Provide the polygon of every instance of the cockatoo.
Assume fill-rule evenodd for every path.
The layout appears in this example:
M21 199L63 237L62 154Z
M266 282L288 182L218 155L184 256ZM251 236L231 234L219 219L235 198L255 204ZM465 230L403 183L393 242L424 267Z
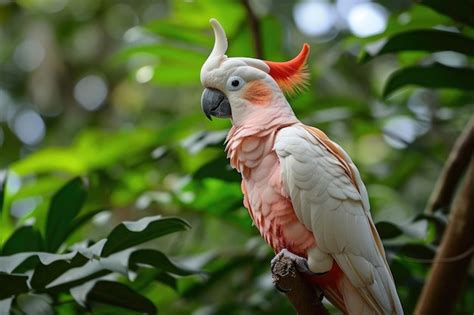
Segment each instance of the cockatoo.
M231 58L226 56L227 42L225 32L216 19L210 19L216 39L212 51L202 67L200 77L204 90L201 101L202 110L208 118L212 116L231 119L232 125L226 140L226 151L231 164L242 176L241 188L244 196L244 204L261 235L278 255L287 255L296 260L303 260L312 281L321 287L327 299L346 314L403 314L403 312L380 238L371 217L367 192L356 167L346 152L319 129L305 125L298 120L285 97L284 92L293 92L305 85L308 75L304 67L309 53L309 45L304 44L300 53L292 60L285 62L273 62L250 58Z

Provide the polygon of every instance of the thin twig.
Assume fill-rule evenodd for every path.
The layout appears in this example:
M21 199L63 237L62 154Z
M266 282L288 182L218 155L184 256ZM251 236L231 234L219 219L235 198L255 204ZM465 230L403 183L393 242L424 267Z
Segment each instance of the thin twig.
M256 58L261 59L263 59L263 48L261 36L261 31L260 22L258 18L253 11L249 2L249 0L243 0L241 1L246 11L250 26Z
M452 314L468 274L469 266L473 256L472 250L470 254L454 262L447 264L438 263L434 264L423 289L414 314L418 315L439 314ZM474 198L472 198L474 191L474 159L469 152L470 164L463 184L452 206L450 221L436 254L435 261L439 261L445 259L461 255L474 246L474 239L471 234L474 229Z
M323 293L319 287L313 286L307 281L303 277L297 270L293 262L290 258L283 256L279 256L273 265L272 272L272 276L274 284L280 291L284 292L297 312L298 315L330 315L322 303Z
M474 246L473 246L464 252L452 257L438 257L434 259L424 259L405 256L400 256L396 255L395 257L408 261L418 263L430 264L443 263L452 263L463 259L473 254L474 252Z
M455 193L458 184L469 163L470 160L473 155L474 145L474 118L471 118L464 130L456 141L440 176L431 195L427 205L426 212L431 213L441 208L445 212L446 212Z

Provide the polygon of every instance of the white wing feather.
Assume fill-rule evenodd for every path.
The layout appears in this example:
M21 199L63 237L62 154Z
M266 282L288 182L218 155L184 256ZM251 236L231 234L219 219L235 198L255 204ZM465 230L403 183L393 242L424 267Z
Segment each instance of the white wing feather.
M354 185L338 159L316 137L310 133L301 125L297 125L281 129L278 134L275 143L275 150L280 159L283 185L291 199L298 219L310 230L314 233L318 246L322 251L332 256L358 293L373 310L377 314L403 314L394 283L386 261L382 245L370 216L367 192L362 182L358 171L346 153L338 147L345 161L352 171L357 186Z

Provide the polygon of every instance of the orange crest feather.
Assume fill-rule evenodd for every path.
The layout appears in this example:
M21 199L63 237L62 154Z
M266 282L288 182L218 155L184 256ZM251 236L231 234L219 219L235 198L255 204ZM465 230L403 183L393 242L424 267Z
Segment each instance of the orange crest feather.
M299 91L308 85L309 73L306 65L306 61L309 55L310 47L306 42L299 54L291 60L286 62L280 62L264 61L270 68L269 74L277 83L283 92L294 93Z

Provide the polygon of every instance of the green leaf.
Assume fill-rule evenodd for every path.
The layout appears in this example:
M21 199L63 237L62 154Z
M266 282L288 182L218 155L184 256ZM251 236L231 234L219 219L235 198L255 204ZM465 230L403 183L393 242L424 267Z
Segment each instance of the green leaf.
M88 170L95 169L105 169L117 164L118 162L127 161L138 156L142 156L149 149L156 146L156 140L161 136L156 131L148 128L124 128L113 132L90 128L83 131L79 134L74 144L69 147L54 147L42 149L12 164L11 169L19 175L28 175L32 174L57 172L59 171L74 175L79 175L86 174ZM199 80L199 71L193 75Z
M230 222L237 223L241 220L231 214L243 206L242 201L242 193L240 183L235 181L229 182L218 179L210 178L206 178L200 181L192 181L187 188L195 194L195 199L189 204L183 203L193 209L194 209L206 212L210 214L219 216Z
M211 37L212 31L209 24L209 18L213 17L221 21L223 27L226 31L227 34L230 38L235 32L239 30L245 15L244 6L238 5L233 1L209 0L204 1L183 2L181 1L173 2L173 10L171 18L174 23L197 29L203 29L207 30L208 36Z
M19 175L27 175L33 173L57 171L62 171L71 174L83 174L87 169L86 163L78 153L68 148L48 147L34 153L23 159L19 160L12 164L12 170Z
M167 39L206 46L210 46L213 44L213 40L206 34L208 33L198 30L194 27L186 26L171 20L166 20L160 19L152 22L144 28L149 31Z
M43 266L39 266L35 269L35 273L39 272L38 276L34 274L30 283L41 287L45 285L48 291L59 292L84 283L115 271L126 274L127 270L129 253L118 253L114 256L109 258L100 259L100 254L106 241L104 239L87 248L78 248L77 251L69 253L69 259L64 263L58 262L51 260L47 263L43 261L41 262Z
M449 67L436 63L429 66L413 66L400 69L391 74L386 83L383 93L384 98L400 88L411 85L420 86L430 88L450 88L466 90L474 90L474 69L466 68L459 68Z
M183 267L177 265L170 260L166 255L159 251L150 249L141 249L132 253L129 258L129 268L136 269L140 265L148 265L154 267L159 270L177 275L184 276L199 273L199 271L193 270Z
M20 188L12 197L12 202L19 200L31 197L44 196L42 197L51 196L55 192L59 190L68 180L61 176L48 174L37 177L34 181L23 183Z
M424 244L421 244L414 243L410 244L406 244L401 247L398 253L399 255L404 256L408 259L412 258L413 259L423 259L423 260L427 259L429 260L434 258L435 253L435 249L434 249L428 245Z
M138 55L148 55L162 58L173 61L173 64L196 65L201 66L207 57L204 53L187 49L178 48L167 44L160 44L149 44L133 46L125 48L118 53L113 57L112 61L119 62L127 61L131 57Z
M72 268L76 268L82 266L89 261L86 257L78 253L71 259L62 259L54 261L49 264L38 264L35 269L30 282L31 287L35 289L39 289L43 288L48 284L61 275Z
M427 6L442 14L449 16L455 20L461 22L465 23L471 26L474 26L474 1L470 0L452 0L448 1L444 0L422 0L418 3Z
M101 255L102 257L106 257L112 254L145 242L174 232L185 230L190 227L189 223L179 218L172 217L164 218L160 216L153 216L151 217L146 217L134 222L124 222L114 228L107 238L107 240L102 250Z
M61 259L71 259L75 253L61 254L53 254L41 252L23 252L8 256L0 256L0 272L4 272L9 273L15 272L18 268L32 258L36 259L33 268L37 263L38 261L44 264L48 264L56 260Z
M40 232L32 226L23 226L14 231L14 232L5 243L2 251L2 255L11 255L16 253L32 251L43 251L43 240Z
M421 213L416 216L413 220L415 222L422 220L426 220L429 222L433 223L438 226L442 227L443 229L447 226L448 222L448 217L441 212L442 211L438 211L434 213Z
M158 85L169 86L173 87L186 85L195 84L199 82L199 73L201 66L196 64L197 65L183 65L177 64L171 65L163 63L154 66L152 82Z
M445 51L454 51L468 55L474 56L474 40L461 34L447 31L429 29L427 30L416 30L399 33L389 38L387 41L376 53L370 54L366 51L361 60L361 62L366 62L374 58L384 54L405 51L424 51L428 52Z
M47 217L45 238L46 240L46 247L48 251L55 252L66 239L72 226L72 223L84 204L87 197L87 185L84 179L77 177L70 181L64 186L53 196Z
M11 314L11 312L10 312L12 304L14 298L12 295L12 297L0 300L0 314L4 315Z
M119 273L125 276L129 276L129 257L133 250L132 248L106 257L100 257L96 256L92 257L88 257L89 259L85 264L79 263L77 267L64 265L64 267L60 275L50 282L50 279L47 279L49 283L46 286L46 291L58 293L69 289L74 288L74 294L77 301L83 301L86 294L84 291L88 286L92 288L92 280L96 282L100 278L108 275L112 273ZM102 245L101 248L105 242L103 239Z
M205 164L194 173L193 178L197 180L201 180L207 178L215 178L223 180L229 182L241 182L241 176L234 170L230 166L228 160L223 157L224 156L220 156L215 159Z
M169 272L178 275L187 275L197 273L200 271L191 270L177 265L170 261L163 253L154 250L142 249L139 250L131 249L124 250L106 257L98 257L96 254L102 250L106 240L104 240L95 244L94 246L87 249L88 253L85 252L77 253L75 257L68 261L56 261L49 265L38 265L31 280L31 284L35 289L40 290L45 287L47 292L60 292L74 287L76 300L83 301L86 293L87 286L93 287L90 281L109 274L113 272L128 276L131 270L136 270L140 267L150 266L148 269L157 272ZM82 289L76 286L84 286Z
M413 220L413 222L416 222L421 220L425 220L433 226L435 230L435 234L434 236L435 238L433 242L438 244L441 240L441 238L444 234L446 227L448 223L448 217L441 211L437 211L433 213L421 213L416 216Z
M48 295L42 294L35 294L29 293L27 294L22 294L17 297L16 302L20 309L27 315L31 314L40 315L51 315L55 314L52 305L52 299Z
M148 314L157 314L157 310L154 304L148 299L130 288L124 284L116 282L104 280L101 280L96 282L94 286L87 295L88 302L96 302L113 305Z
M0 272L0 283L3 285L0 285L0 300L8 298L12 296L29 291L27 283L28 277L23 275L16 275Z
M375 224L376 228L382 240L383 239L389 239L397 237L403 234L403 231L396 225L390 222L382 221Z
M162 273L158 273L155 277L155 280L160 282L171 288L176 291L178 290L176 278L169 274L164 272L160 272Z

